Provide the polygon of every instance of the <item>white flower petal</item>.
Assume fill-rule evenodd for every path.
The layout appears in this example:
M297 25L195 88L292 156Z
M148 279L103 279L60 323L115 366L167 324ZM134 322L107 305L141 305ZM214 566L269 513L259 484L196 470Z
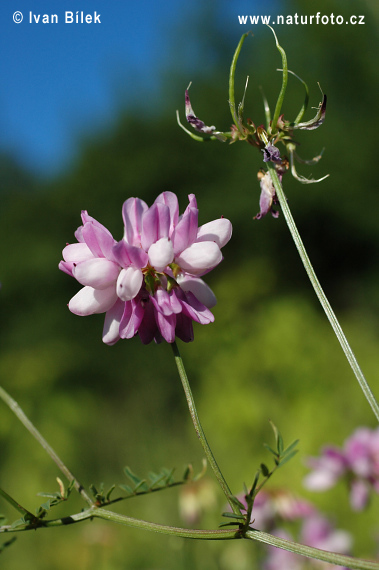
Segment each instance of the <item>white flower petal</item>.
M117 280L121 268L115 263L104 258L94 258L79 263L72 269L73 275L83 286L90 286L96 289L104 289L108 287Z
M140 291L143 279L143 275L141 269L130 266L126 269L122 269L117 280L117 294L120 299L124 301L129 301L133 299L138 293Z
M199 227L196 240L197 242L212 241L216 242L216 243L220 249L230 240L232 233L232 224L227 218L221 218L205 224Z
M125 302L124 304L119 298L114 305L110 310L106 312L103 330L103 337L102 339L105 344L112 345L116 343L120 338L119 331L119 327L120 323L124 310Z
M156 242L151 245L148 251L149 261L150 265L154 267L158 272L162 272L168 264L172 263L174 256L174 252L172 243L167 237L163 237Z
M174 261L185 271L191 274L196 275L202 274L211 269L220 263L222 259L222 255L219 247L215 242L206 241L202 242L196 242L182 252Z
M217 302L217 300L213 292L209 286L200 278L182 274L180 274L176 279L182 290L186 292L190 291L198 300L208 308L211 308L215 306Z
M71 312L80 316L87 316L93 314L106 312L114 305L117 300L116 288L113 285L105 289L100 290L87 286L83 287L70 301L68 306Z
M85 260L91 259L94 257L91 251L88 246L84 243L76 243L72 244L68 244L62 251L63 259L67 262L71 262L78 263Z

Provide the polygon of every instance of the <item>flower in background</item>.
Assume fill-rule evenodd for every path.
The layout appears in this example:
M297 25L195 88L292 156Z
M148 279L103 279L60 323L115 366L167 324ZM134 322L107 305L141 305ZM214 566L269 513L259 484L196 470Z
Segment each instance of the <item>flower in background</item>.
M352 544L351 535L346 531L335 529L326 518L319 513L315 513L304 519L300 532L299 541L308 546L341 554L349 554ZM332 570L337 567L331 564L315 560L306 560L302 557L298 555L275 547L267 546L268 555L263 565L263 570L297 570L322 568L324 570ZM278 527L273 533L274 535L284 539L292 541L294 537L287 531Z
M84 286L69 302L69 309L75 314L82 316L105 312L103 341L111 346L121 338L131 338L138 333L143 344L165 340L171 344L177 336L186 342L193 341L192 320L206 325L215 319L210 309L217 303L212 291L201 278L220 263L222 259L221 248L231 239L232 227L229 220L221 217L198 228L198 211L195 195L189 195L189 203L183 215L179 216L177 196L171 192L163 192L149 209L144 201L137 198L130 198L123 204L124 236L118 243L112 236L109 231L86 212L82 212L82 224L75 233L78 243L68 244L63 251L64 261L60 261L59 268L75 278Z
M298 530L296 541L309 546L342 554L349 554L352 544L351 535L346 531L335 529L325 516L320 513L312 503L300 497L294 495L286 489L260 490L254 500L250 524L252 528L268 532L279 537L293 542L294 538L289 531L291 523L295 523ZM308 560L301 556L276 547L266 546L265 550L267 554L262 566L263 570L306 570L317 569L320 565L325 570L332 570L335 566L312 560ZM247 507L245 496L238 496L239 501Z
M264 531L269 531L276 527L279 521L293 521L306 518L315 512L315 507L309 502L293 494L285 489L274 489L269 491L264 490L260 490L255 498L250 523L252 527ZM244 495L239 495L238 500L247 508L247 503Z
M309 490L321 491L331 488L341 477L345 477L350 488L350 502L353 509L357 511L362 510L368 503L370 491L379 492L379 428L373 430L363 427L357 429L350 438L346 440L342 449L330 446L323 448L321 457L309 459L308 464L313 470L304 480L305 485Z

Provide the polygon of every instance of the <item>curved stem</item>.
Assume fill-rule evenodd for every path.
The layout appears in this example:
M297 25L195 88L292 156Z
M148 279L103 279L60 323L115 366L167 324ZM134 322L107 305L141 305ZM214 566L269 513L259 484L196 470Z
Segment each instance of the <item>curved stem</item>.
M288 78L288 69L286 53L279 43L275 32L271 26L268 26L271 30L274 35L276 43L276 46L281 55L282 61L282 84L281 88L276 105L272 121L271 128L271 133L274 134L277 130L277 124L284 99L285 94L287 86Z
M0 386L0 397L8 406L11 410L45 450L66 477L70 483L74 482L74 486L86 502L91 506L93 502L83 487L66 466L53 449L47 442L26 415L15 400Z
M192 420L198 437L201 443L209 463L227 499L232 509L235 514L241 514L237 506L233 501L233 496L226 481L225 480L209 445L199 419L189 382L179 350L175 341L171 344L180 378L182 382Z
M340 566L346 567L354 570L379 570L379 563L375 562L356 558L318 549L289 541L269 534L261 531L251 529L246 532L246 537L273 546L310 558L328 562Z
M379 406L367 382L333 310L319 282L298 231L286 199L276 170L272 163L267 163L269 172L286 221L300 256L306 271L317 296L334 331L338 339L348 361L358 381L361 388L377 419L379 422Z
M188 529L153 523L109 511L102 508L92 507L81 512L61 519L41 521L41 528L63 526L97 518L124 525L169 535L192 539L215 540L247 539L254 540L292 552L310 558L328 562L355 570L379 570L379 563L350 557L306 546L280 538L258 530L250 529L243 533L240 529L214 529L208 530ZM0 527L0 533L11 532L19 532L37 529L32 525L22 527L18 526L14 527L8 526Z

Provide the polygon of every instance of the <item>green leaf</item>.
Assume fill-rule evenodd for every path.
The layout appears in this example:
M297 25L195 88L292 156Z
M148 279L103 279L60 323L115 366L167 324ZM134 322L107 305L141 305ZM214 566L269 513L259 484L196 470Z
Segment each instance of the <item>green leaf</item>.
M286 456L289 453L297 446L300 440L298 439L297 439L284 450L282 454L282 457Z
M235 526L235 525L240 523L235 522L230 522L228 523L223 523L219 525L219 528L231 526Z
M245 519L243 515L239 515L229 512L225 512L221 514L223 517L230 518L242 521L243 523Z
M146 482L146 480L140 480L140 481L135 487L133 490L134 493L141 492L145 492L149 491L149 488Z
M263 475L264 477L268 477L270 473L270 472L267 466L263 463L261 463L260 467Z
M129 495L133 495L133 491L131 487L127 485L123 484L119 484L119 487L125 492Z
M238 499L238 498L232 495L229 495L229 498L231 502L237 506L237 507L241 509L245 509L246 508Z
M116 486L114 483L110 488L106 494L106 501L109 502L110 498L111 495Z
M279 456L281 456L283 452L284 446L283 440L281 434L278 432L277 448Z
M170 470L163 468L161 472L165 474L165 484L168 485L174 483L173 475L175 470L175 468L173 468Z
M263 446L271 453L276 457L278 456L277 452L272 449L268 444L264 443L263 442Z
M135 485L134 492L138 488L143 487L143 490L148 490L148 485L147 487L146 481L137 476L130 468L126 466L124 469L124 473L132 480Z
M11 524L11 529L28 524L25 520L23 516L22 518L18 519Z
M277 449L277 453L273 454L278 455L280 456L283 451L284 447L283 443L283 439L278 429L274 423L270 420L270 424L274 432L274 434L276 442ZM269 449L272 451L270 448Z
M51 499L60 499L61 497L60 493L57 492L53 493L46 493L40 492L36 494L38 495L37 496L43 497Z
M186 469L183 475L183 479L184 481L188 481L192 480L193 476L193 468L191 464L189 464L186 468Z
M293 451L287 455L282 459L278 462L278 468L280 465L280 467L286 463L295 456L298 452L298 450L295 450Z
M255 475L255 477L251 488L249 494L250 497L252 497L255 491L260 476L260 472L258 470Z

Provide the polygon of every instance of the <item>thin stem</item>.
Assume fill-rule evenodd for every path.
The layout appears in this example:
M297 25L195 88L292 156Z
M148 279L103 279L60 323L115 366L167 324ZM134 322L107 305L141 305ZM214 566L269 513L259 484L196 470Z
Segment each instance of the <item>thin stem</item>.
M379 570L379 564L375 562L354 558L306 546L280 538L258 530L250 529L243 533L240 529L214 529L210 530L188 529L157 524L130 517L100 508L92 507L79 513L61 519L40 521L42 528L64 526L95 518L99 518L124 525L174 536L192 539L215 540L226 540L243 538L257 541L289 551L300 555L357 570ZM36 529L35 525L18 526L14 527L7 525L0 528L0 533L19 532Z
M286 199L276 170L272 163L267 163L268 167L277 196L286 221L300 256L306 271L317 296L334 331L338 339L348 361L358 381L361 388L377 419L379 422L379 406L367 382L334 312L317 278L298 231Z
M271 26L267 26L270 28L274 35L276 43L276 46L281 55L282 61L282 84L280 92L277 101L271 126L271 133L274 134L277 130L277 124L284 99L285 94L288 80L288 69L286 53L279 43L275 32Z
M34 518L34 515L16 501L2 489L0 487L0 495L10 504L19 512L24 516L26 516L25 515L29 517Z
M182 382L192 420L198 437L201 443L209 463L227 499L232 509L235 514L241 514L237 506L232 499L233 496L226 481L225 480L208 443L199 419L189 382L179 350L175 341L171 344L173 351L180 378Z
M355 570L379 570L379 563L375 562L356 558L318 549L289 541L258 530L250 530L246 532L246 537L273 546L310 558L328 562L340 566L346 567Z
M234 122L237 127L239 127L237 114L235 100L235 72L238 59L242 46L246 38L249 34L249 32L243 34L235 51L232 61L230 69L229 78L229 103L232 116Z
M16 401L0 386L0 397L8 406L11 410L45 450L68 480L70 484L74 481L74 486L86 502L91 506L93 502L83 487L66 466L53 449L47 442L25 414Z

